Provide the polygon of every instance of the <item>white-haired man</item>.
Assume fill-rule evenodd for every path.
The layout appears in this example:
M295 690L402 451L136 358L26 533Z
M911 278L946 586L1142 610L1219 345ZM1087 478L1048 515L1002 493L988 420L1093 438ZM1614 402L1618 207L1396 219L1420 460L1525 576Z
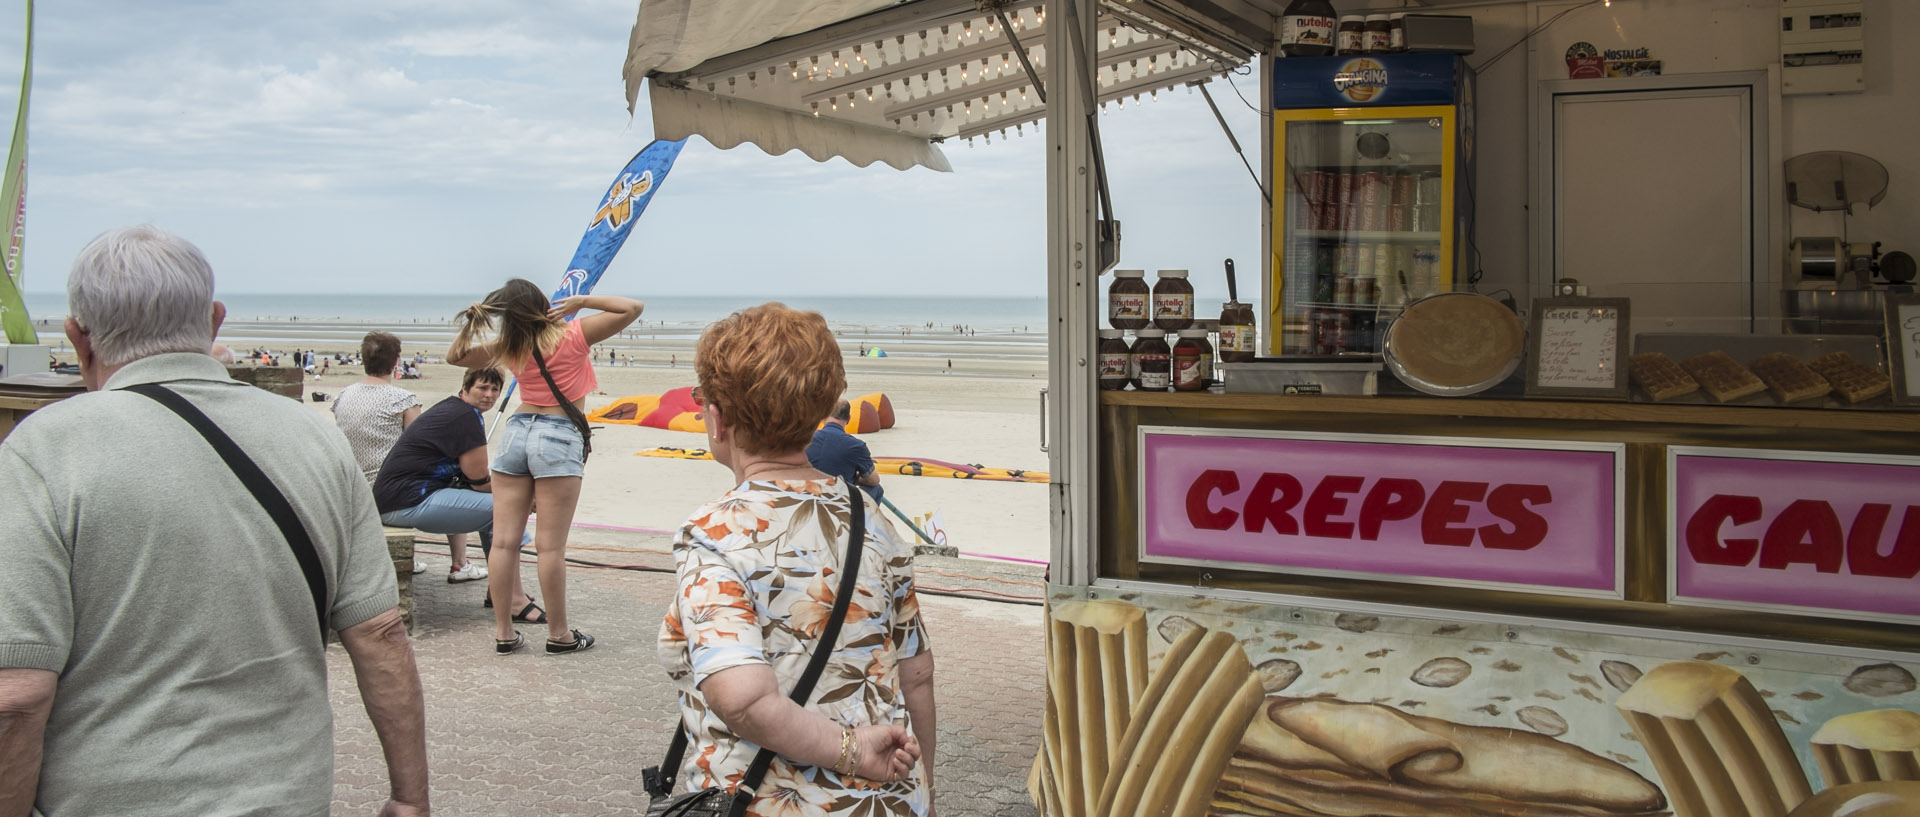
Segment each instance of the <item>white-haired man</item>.
M23 421L0 446L0 694L0 815L326 815L332 796L332 719L326 692L325 627L337 630L355 671L361 696L384 748L392 790L383 815L428 814L423 698L410 641L396 609L395 579L371 496L345 440L300 403L233 381L208 353L225 308L212 299L213 273L197 247L153 226L107 231L82 250L69 275L67 330L90 392L41 410Z

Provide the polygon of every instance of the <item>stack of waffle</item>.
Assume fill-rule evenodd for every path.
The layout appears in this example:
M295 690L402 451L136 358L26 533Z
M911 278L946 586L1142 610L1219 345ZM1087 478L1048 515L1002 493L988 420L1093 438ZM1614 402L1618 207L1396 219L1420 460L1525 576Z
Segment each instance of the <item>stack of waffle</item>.
M1681 365L1717 402L1725 403L1763 391L1767 387L1761 380L1723 351L1717 350L1689 358Z
M1641 388L1653 400L1662 401L1695 393L1699 388L1699 384L1665 353L1652 352L1631 355L1629 373L1633 383Z
M1891 383L1887 376L1879 371L1876 367L1860 363L1843 350L1819 356L1809 363L1811 370L1829 382L1834 393L1848 403L1858 403L1891 391Z
M1796 358L1788 354L1776 352L1765 355L1749 364L1751 368L1766 384L1768 389L1780 403L1791 403L1823 397L1832 389L1827 380Z

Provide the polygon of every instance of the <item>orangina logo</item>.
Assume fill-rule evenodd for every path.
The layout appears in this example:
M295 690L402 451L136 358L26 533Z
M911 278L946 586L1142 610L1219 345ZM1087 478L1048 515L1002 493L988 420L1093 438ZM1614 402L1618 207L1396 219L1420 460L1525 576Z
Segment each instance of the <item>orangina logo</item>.
M1334 80L1335 89L1356 103L1366 103L1374 98L1388 86L1388 74L1384 66L1375 60L1367 58L1359 58L1348 61L1336 74Z

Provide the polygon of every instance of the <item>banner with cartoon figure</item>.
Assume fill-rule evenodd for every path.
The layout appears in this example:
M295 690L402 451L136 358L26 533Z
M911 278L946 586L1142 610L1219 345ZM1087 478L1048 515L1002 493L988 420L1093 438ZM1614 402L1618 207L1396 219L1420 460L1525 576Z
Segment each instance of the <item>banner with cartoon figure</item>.
M553 294L553 300L590 293L628 237L634 225L666 178L685 143L685 139L674 141L654 141L637 153L618 175L603 197L569 265L560 285Z

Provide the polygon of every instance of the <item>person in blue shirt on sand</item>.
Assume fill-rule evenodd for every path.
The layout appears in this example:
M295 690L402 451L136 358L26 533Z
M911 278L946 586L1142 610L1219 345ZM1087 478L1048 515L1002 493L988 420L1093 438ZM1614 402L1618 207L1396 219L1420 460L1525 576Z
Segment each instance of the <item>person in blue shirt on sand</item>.
M824 426L816 430L806 451L809 462L816 470L847 480L851 483L864 487L876 502L883 499L883 492L874 462L866 444L845 431L851 417L850 401L841 398Z

